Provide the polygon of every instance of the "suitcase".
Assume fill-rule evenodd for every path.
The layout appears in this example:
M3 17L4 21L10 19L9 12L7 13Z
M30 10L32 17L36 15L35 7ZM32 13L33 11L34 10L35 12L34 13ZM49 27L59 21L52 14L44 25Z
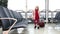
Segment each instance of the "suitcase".
M39 26L42 27L44 27L45 26L44 22L39 22Z

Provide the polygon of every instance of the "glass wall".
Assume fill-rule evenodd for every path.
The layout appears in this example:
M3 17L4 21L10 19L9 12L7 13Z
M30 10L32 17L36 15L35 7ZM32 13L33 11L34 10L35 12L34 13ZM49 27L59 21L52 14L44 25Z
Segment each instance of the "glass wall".
M8 0L8 8L15 11L17 10L21 10L26 11L26 0Z
M55 11L56 9L60 9L60 3L59 5L60 1L60 0L49 0L49 8L51 11Z
M27 0L27 10L30 11L32 10L32 12L27 14L30 14L29 17L32 17L32 13L35 9L36 6L39 6L40 15L40 19L41 17L45 17L45 12L41 12L44 8L45 10L45 0Z
M14 10L22 10L26 11L26 0L8 0L8 8ZM39 6L40 10L40 11L44 9L45 9L45 0L27 0L27 8L28 12L30 9L34 10L36 6Z
M14 10L21 10L26 11L26 0L9 0L8 4L8 8ZM45 9L45 0L27 0L27 11L28 11L34 10L32 12L34 11L35 7L38 6L39 6L39 10L41 11L41 10ZM28 18L31 17L32 13L28 13L27 12L28 15L27 16ZM16 2L17 2L17 3L16 4Z
M45 14L46 12L45 12L45 0L27 0L27 13L28 15L27 16L28 18L31 18L32 13L34 10L36 6L39 6L39 11L40 11L40 19L42 17L46 18L46 14ZM13 10L22 10L22 11L26 11L26 0L10 0L8 1L8 8ZM59 4L60 2L59 2L60 0L49 0L49 9L50 10L48 14L48 18L52 18L52 15L51 14L52 14L52 11L55 11L56 9L60 9L60 5ZM56 12L53 12L53 19L55 16L56 15ZM33 10L32 12L30 12L31 10ZM29 12L28 11L29 11Z
M40 12L41 10L45 9L45 0L27 0L27 6L29 11L30 9L34 10L36 6L40 6L39 7Z
M60 1L60 0L49 0L49 10L53 11L57 11L56 12L53 12L53 17L55 17L55 16L57 12L58 11L55 10L59 9L60 12L60 3L59 5Z
M49 18L51 18L51 12L49 12L48 15Z

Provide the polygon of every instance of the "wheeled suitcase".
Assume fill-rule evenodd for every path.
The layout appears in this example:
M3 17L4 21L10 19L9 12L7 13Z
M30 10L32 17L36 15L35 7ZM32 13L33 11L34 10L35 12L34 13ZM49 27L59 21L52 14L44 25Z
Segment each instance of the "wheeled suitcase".
M39 24L40 27L44 27L45 26L44 22L40 21Z

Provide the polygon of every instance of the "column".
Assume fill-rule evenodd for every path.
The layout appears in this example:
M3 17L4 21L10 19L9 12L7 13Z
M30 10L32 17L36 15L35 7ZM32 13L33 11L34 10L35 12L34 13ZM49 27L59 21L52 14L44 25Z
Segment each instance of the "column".
M46 23L48 23L48 17L49 5L49 0L45 0L45 4L46 16Z
M27 0L26 1L26 6L25 17L27 20Z
M53 24L53 11L51 11L51 18Z

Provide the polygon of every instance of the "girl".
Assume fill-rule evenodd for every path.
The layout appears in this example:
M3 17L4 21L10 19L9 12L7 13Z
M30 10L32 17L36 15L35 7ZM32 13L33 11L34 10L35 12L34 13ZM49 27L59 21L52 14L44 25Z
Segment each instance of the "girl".
M38 23L39 25L39 7L37 5L34 11L33 10L33 14L34 24L35 25L34 27L35 29L38 25L38 27L39 30L39 26Z

